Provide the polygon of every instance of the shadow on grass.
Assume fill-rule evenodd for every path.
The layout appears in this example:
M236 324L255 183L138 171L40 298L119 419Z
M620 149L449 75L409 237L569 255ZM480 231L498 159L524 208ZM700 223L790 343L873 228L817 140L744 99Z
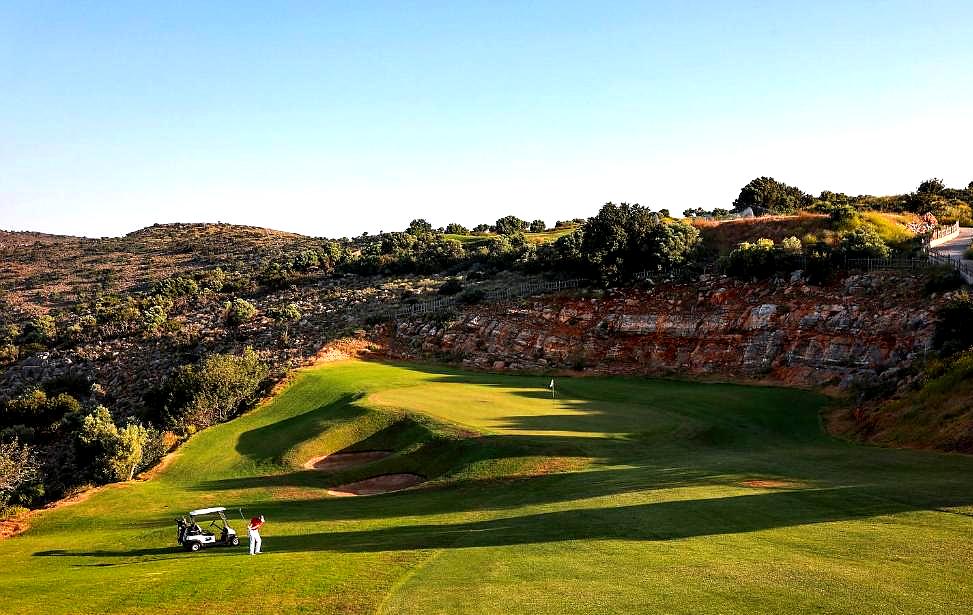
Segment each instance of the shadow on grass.
M757 494L701 499L668 501L615 507L584 508L459 523L403 525L385 528L345 532L324 532L275 536L269 531L264 538L267 552L329 552L344 553L487 547L585 540L667 541L704 536L725 535L822 523L860 519L909 511L918 508L906 502L884 498L866 488L850 487L796 491L779 491ZM131 557L170 554L174 548L147 548L128 550L64 551L38 551L34 556ZM970 498L952 499L944 497L938 502L942 507L969 504ZM206 553L228 555L246 554L242 549L214 549Z
M339 421L350 420L370 411L353 404L362 398L362 394L344 394L334 401L298 415L261 427L244 432L238 437L236 451L256 461L277 460L279 456L296 444L323 432L329 427Z

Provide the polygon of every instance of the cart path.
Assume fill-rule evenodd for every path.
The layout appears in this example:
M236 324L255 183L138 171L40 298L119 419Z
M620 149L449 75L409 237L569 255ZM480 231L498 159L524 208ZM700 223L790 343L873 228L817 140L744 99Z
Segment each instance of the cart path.
M973 239L973 227L961 227L958 235L949 241L942 244L933 250L949 255L951 258L963 260L968 263L973 263L970 259L963 258L966 249L969 248Z

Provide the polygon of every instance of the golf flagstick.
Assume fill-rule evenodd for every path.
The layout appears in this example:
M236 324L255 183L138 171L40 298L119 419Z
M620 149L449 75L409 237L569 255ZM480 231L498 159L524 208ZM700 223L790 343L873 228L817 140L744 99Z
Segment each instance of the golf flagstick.
M555 379L554 381L553 377L549 385L550 390L551 388L552 396L552 401L556 399Z

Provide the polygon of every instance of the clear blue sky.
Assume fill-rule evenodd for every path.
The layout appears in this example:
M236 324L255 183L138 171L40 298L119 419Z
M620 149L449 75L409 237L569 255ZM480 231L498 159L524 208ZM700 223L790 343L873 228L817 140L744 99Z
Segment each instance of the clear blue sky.
M728 206L741 186L754 176L770 175L814 193L828 189L856 194L910 191L925 177L939 176L955 187L973 180L973 1L915 2L323 2L14 2L0 0L0 228L103 236L121 234L155 222L224 221L330 236L401 229L415 216L435 224L491 222L506 213L548 221L590 215L605 201L634 201L657 208Z

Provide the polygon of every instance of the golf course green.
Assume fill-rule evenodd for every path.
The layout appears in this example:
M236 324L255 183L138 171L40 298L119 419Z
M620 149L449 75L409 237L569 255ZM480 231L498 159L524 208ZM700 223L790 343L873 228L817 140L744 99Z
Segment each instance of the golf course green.
M99 489L86 498L34 515L29 532L0 542L0 613L24 613L738 613L960 613L973 611L973 458L916 451L867 448L831 439L821 431L819 415L827 399L803 390L632 378L560 378L552 400L548 377L470 373L437 366L347 360L302 370L274 399L243 416L195 435L151 478ZM174 518L194 508L230 507L244 545L189 553L176 546ZM427 481L404 491L364 497L332 497L327 489L374 476L398 473L420 474ZM307 461L336 451L392 451L384 458L332 472L304 468ZM250 557L238 508L247 516L265 514L264 554Z

